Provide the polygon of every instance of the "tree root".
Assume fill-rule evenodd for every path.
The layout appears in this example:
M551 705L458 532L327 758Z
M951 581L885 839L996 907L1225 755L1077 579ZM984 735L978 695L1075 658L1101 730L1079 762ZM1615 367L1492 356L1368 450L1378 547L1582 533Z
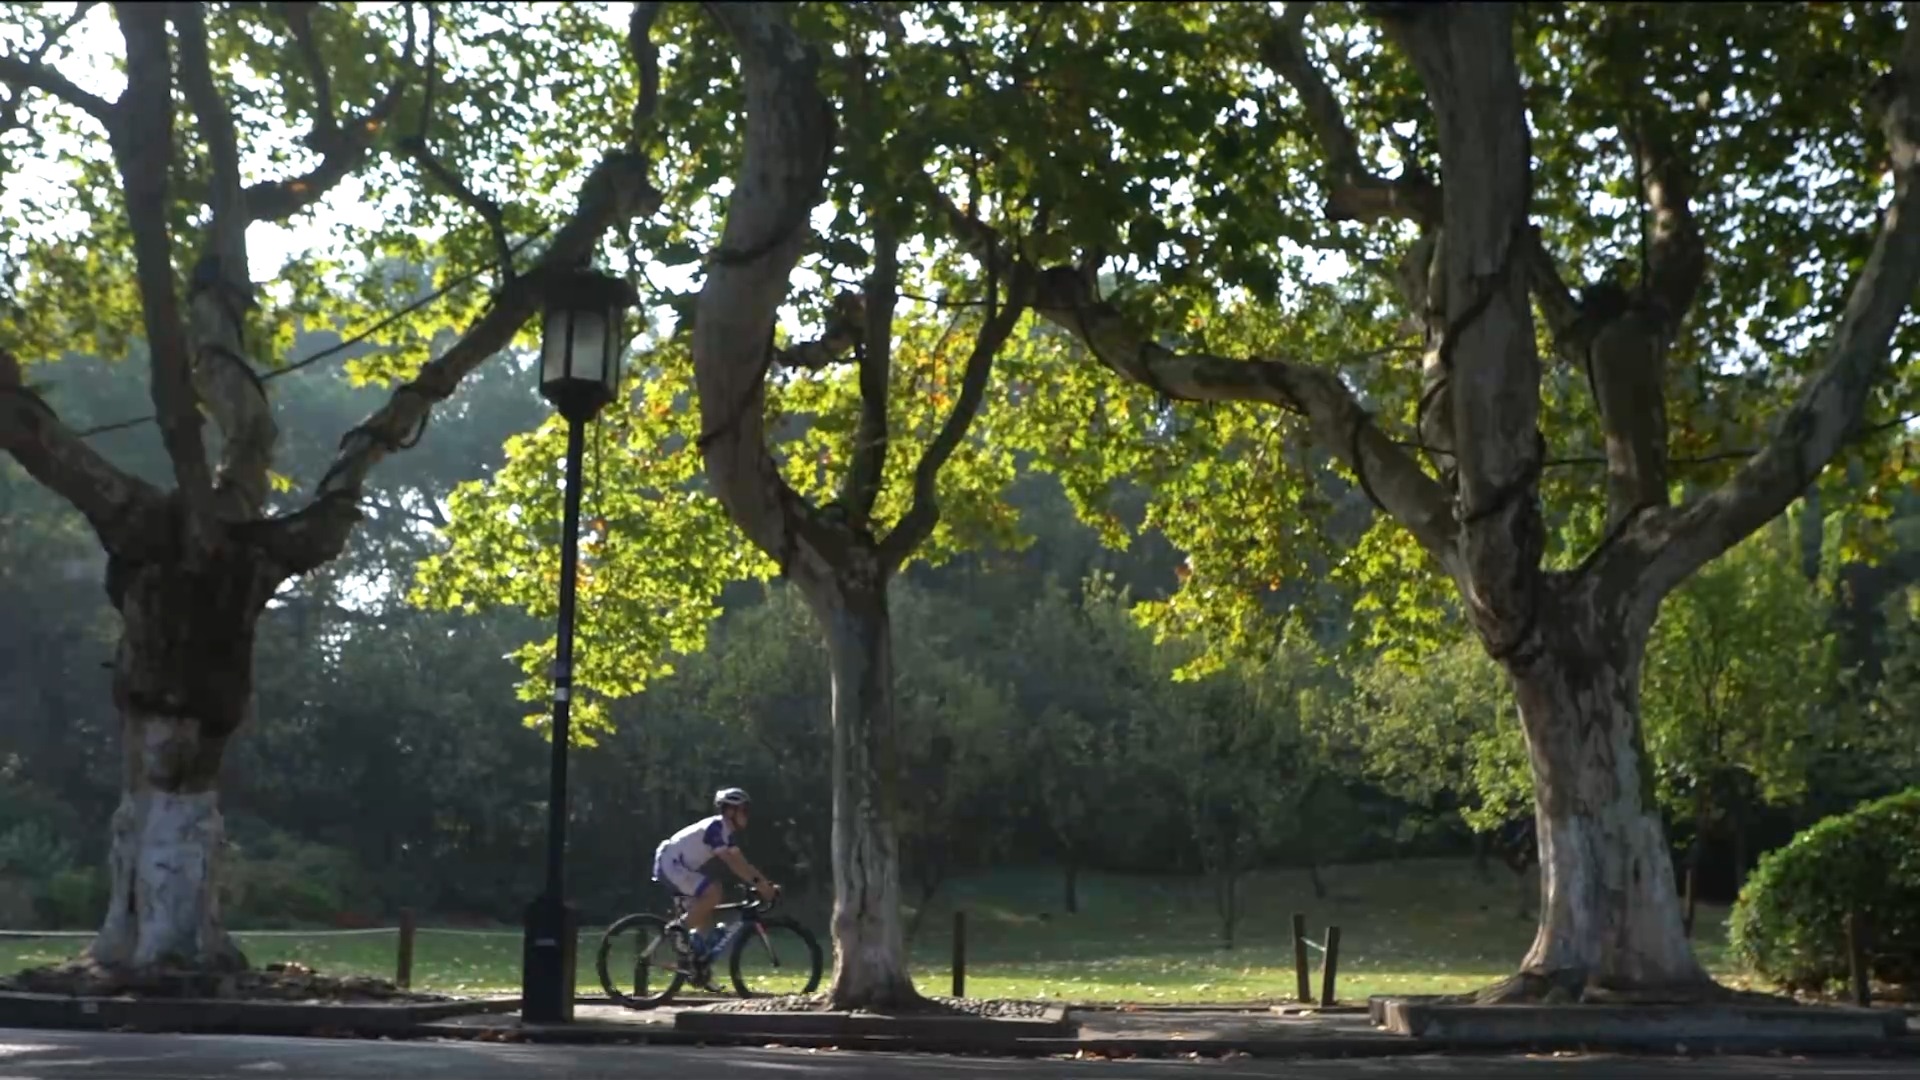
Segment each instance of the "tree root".
M1648 1005L1770 1004L1792 1003L1790 998L1731 989L1709 979L1696 982L1656 985L1629 985L1591 980L1583 970L1572 969L1549 972L1523 971L1472 993L1440 997L1441 1004L1484 1005L1535 1004L1558 1005Z

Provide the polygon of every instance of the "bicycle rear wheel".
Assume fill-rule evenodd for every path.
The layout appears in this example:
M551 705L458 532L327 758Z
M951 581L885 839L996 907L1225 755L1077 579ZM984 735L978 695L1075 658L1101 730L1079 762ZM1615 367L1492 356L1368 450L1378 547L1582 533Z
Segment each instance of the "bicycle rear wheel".
M656 1006L669 1001L685 980L676 944L684 944L685 930L670 926L664 918L650 914L634 914L618 919L604 934L599 947L596 966L603 989L615 1002L630 1007Z
M785 918L761 919L740 934L731 951L730 974L735 991L743 997L812 994L818 987L822 973L823 961L820 946L811 933L798 923Z

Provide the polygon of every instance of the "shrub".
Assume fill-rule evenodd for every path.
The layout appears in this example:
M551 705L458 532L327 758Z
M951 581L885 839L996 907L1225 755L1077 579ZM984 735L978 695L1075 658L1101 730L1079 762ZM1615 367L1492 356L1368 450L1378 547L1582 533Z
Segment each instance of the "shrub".
M1734 955L1754 972L1789 989L1820 990L1848 974L1845 919L1850 911L1859 912L1870 929L1869 948L1873 977L1892 985L1920 985L1920 788L1914 788L1824 820L1762 859L1743 889L1730 918L1729 939Z
M233 842L228 849L222 904L231 926L253 928L285 928L332 925L340 912L368 907L372 890L356 860L345 850L306 841L277 830L265 830L245 843Z

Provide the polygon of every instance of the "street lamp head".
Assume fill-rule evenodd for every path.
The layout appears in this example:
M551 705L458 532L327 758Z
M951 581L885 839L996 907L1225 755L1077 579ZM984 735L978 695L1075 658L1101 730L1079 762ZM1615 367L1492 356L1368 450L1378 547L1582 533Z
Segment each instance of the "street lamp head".
M628 281L584 267L555 273L547 281L542 328L540 379L541 393L572 423L591 419L617 392L624 349L623 331L626 312L638 302L637 292Z

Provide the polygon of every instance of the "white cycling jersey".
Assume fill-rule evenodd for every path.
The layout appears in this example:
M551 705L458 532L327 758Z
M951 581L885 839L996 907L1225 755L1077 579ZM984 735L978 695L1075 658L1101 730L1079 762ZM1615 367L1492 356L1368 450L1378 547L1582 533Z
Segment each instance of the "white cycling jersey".
M663 869L675 869L697 873L723 849L735 847L734 833L721 815L713 815L684 827L659 844L656 850L656 866Z

